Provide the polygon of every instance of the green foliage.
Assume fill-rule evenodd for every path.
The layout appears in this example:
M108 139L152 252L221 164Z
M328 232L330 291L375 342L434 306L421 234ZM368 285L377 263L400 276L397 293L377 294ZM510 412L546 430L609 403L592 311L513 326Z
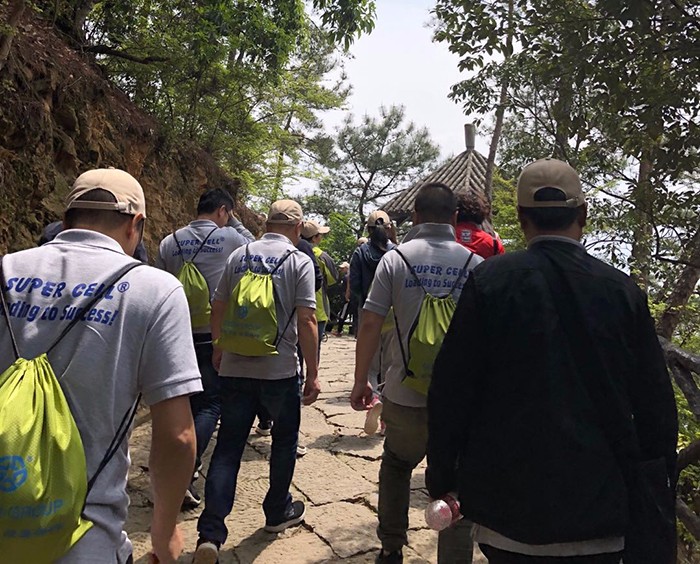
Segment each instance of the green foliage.
M366 115L362 117L359 124L355 124L354 116L348 115L342 125L332 137L318 136L314 143L320 164L328 169L328 178L321 182L320 198L336 209L354 209L353 225L357 236L361 235L368 212L378 208L392 196L404 189L406 185L419 177L438 158L439 148L432 142L427 128L419 128L412 122L407 123L403 106L392 106L388 108L381 107L379 119Z
M526 249L526 242L518 221L517 214L517 207L516 184L514 180L507 180L502 177L499 171L496 171L493 180L493 191L492 210L493 224L494 228L499 235L507 252L509 252Z
M352 221L354 219L352 214L345 214L337 212L331 212L327 217L327 225L332 229L323 239L320 246L329 254L338 265L345 261L349 261L353 251L356 247L356 236Z
M244 185L264 202L278 198L283 181L294 176L303 157L310 149L306 140L320 131L318 112L342 107L349 92L343 73L335 82L327 78L338 68L345 48L361 33L369 33L374 26L375 8L372 0L315 0L308 4L300 0L245 0L241 1L209 0L194 3L187 0L83 0L69 3L61 0L44 12L65 30L73 26L72 36L81 39L83 51L95 53L107 74L135 103L155 117L174 140L196 143L215 156L226 169L245 181Z

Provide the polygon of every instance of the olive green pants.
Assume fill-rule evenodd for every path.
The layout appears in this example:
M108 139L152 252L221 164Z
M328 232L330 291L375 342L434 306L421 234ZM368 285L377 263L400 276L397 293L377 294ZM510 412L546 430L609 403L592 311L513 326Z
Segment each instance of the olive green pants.
M377 533L385 552L393 552L399 550L408 543L407 534L411 476L412 472L426 455L427 437L427 408L405 407L384 399L382 418L386 426L384 447L379 476L379 522ZM438 564L471 564L473 551L471 532L471 523L463 519L451 527L439 533L438 540ZM413 528L424 527L425 523L412 523Z

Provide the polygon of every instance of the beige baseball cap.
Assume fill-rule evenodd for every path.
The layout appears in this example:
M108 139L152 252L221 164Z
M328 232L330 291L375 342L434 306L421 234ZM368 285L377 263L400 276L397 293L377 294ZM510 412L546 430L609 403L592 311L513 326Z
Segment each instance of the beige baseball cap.
M303 221L303 214L301 206L296 201L285 199L287 200L279 200L273 203L270 208L267 219L267 223L280 224L286 224L295 225Z
M130 174L122 170L114 168L94 169L81 174L75 181L66 201L66 210L79 208L80 209L111 210L130 215L142 214L146 218L146 204L143 190L139 182ZM79 200L78 198L95 189L102 189L112 194L117 202L99 202L87 200Z
M312 238L318 234L326 234L330 232L330 228L326 226L322 226L314 220L307 220L304 224L302 231L302 237L306 239Z
M390 225L391 221L389 215L385 212L381 210L375 210L368 216L367 223L367 227L376 227L378 220L382 220L379 223L387 227Z
M518 179L517 186L517 202L519 206L540 208L553 207L563 207L574 208L584 204L585 200L579 175L568 163L552 158L546 158L535 161L524 167ZM565 196L565 200L547 201L535 201L535 195L541 188L554 188L560 190Z

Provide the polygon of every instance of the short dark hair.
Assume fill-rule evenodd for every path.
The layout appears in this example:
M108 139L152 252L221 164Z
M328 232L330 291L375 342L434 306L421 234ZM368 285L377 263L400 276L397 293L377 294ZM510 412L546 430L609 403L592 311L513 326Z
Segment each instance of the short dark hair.
M433 182L424 185L420 188L416 196L414 207L416 213L420 214L422 221L437 223L449 223L452 219L457 208L457 199L453 191L445 184L437 182Z
M230 211L234 209L234 201L229 192L221 188L216 188L205 191L201 196L198 203L197 210L198 215L213 213L222 206L226 207L227 211Z
M110 230L119 228L134 219L132 215L122 213L118 211L108 210L101 210L81 208L71 208L65 212L63 224L65 229L69 229L74 228L79 225L85 225ZM116 203L117 201L114 195L108 191L98 188L89 191L77 198L78 201L86 201Z
M457 210L458 212L457 221L462 222L472 222L477 224L481 224L489 216L491 207L485 196L479 192L474 191L470 191L466 193L462 193L457 196Z
M575 208L561 207L544 207L540 208L532 207L523 207L519 207L521 215L527 217L537 229L551 231L563 230L571 226L577 219L581 206ZM556 188L546 187L538 190L534 195L534 201L565 201L567 197L562 190Z

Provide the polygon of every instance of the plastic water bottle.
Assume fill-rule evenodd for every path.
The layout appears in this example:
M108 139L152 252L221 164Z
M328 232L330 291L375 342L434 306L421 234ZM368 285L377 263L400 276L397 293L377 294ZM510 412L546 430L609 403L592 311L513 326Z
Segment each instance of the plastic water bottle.
M460 506L456 493L450 493L439 499L433 501L425 508L425 520L427 525L432 529L437 531L441 531L446 529L462 518L460 511Z

